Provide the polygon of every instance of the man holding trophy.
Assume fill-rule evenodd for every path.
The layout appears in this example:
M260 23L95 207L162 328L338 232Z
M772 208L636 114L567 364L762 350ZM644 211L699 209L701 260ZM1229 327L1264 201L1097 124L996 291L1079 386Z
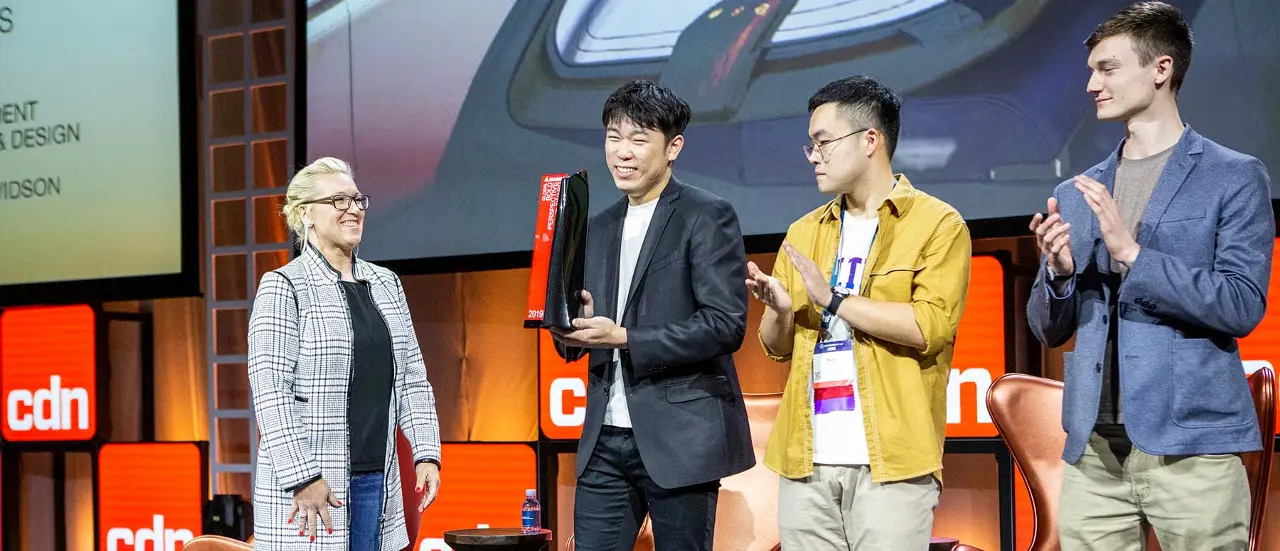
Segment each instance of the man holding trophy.
M672 176L672 166L684 146L683 132L692 114L687 103L657 82L635 81L622 86L607 99L603 112L606 161L616 186L626 196L588 220L581 316L572 320L572 329L552 328L561 354L570 361L589 353L587 410L577 456L577 484L574 520L575 546L578 551L608 551L633 545L645 514L651 515L656 550L711 550L720 479L747 470L755 464L746 410L732 355L741 345L746 329L747 291L740 283L746 276L746 256L736 212L728 202L702 189L683 184Z

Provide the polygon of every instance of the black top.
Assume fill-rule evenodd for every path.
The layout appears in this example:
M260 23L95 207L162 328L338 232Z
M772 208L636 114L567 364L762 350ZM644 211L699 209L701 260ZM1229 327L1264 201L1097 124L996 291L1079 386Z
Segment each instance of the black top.
M391 340L385 321L375 305L368 284L340 281L351 315L353 334L353 358L348 400L348 419L350 430L351 473L378 472L385 470L389 411L394 375Z

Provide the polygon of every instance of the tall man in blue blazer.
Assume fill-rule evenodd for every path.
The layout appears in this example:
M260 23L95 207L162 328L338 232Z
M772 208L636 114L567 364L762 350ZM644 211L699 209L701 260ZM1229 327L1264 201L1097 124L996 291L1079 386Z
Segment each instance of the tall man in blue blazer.
M1164 550L1246 549L1248 535L1250 492L1239 453L1260 450L1261 438L1236 339L1250 333L1264 316L1275 232L1269 179L1262 162L1203 138L1180 119L1176 99L1193 51L1190 28L1177 9L1161 2L1140 2L1122 10L1098 26L1086 42L1091 77L1086 88L1096 101L1098 119L1124 122L1128 134L1108 159L1057 187L1044 215L1036 214L1031 221L1043 259L1027 308L1031 329L1042 343L1056 348L1076 336L1074 352L1066 353L1063 426L1067 433L1059 531L1063 549L1144 550L1143 520L1151 524Z
M731 354L740 347L745 334L747 305L745 250L736 213L727 201L674 179L671 168L684 144L683 132L691 116L688 104L656 82L638 81L623 85L608 98L604 107L605 155L615 185L626 196L590 219L587 233L583 316L574 320L574 331L557 331L556 339L572 359L590 348L586 415L578 449L574 523L575 548L579 551L611 551L633 547L643 515L650 514L656 551L711 551L720 479L750 469L755 463L745 405Z

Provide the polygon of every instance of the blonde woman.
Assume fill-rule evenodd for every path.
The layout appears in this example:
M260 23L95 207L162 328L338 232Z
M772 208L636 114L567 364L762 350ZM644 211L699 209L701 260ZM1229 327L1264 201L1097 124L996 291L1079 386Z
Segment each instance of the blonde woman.
M416 467L416 490L427 494L413 513L422 514L439 489L440 441L434 401L400 281L393 272L356 258L369 198L358 191L349 164L334 158L321 158L298 172L289 184L283 213L303 252L286 266L263 275L252 310L249 331L249 372L254 410L261 434L254 493L255 546L258 550L315 549L339 551L401 550L409 544L395 449L395 429L399 427L411 443Z

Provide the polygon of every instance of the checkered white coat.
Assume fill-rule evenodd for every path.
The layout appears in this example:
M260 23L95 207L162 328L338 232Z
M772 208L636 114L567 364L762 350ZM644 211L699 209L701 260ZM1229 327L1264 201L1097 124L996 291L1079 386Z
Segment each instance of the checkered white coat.
M286 266L263 275L253 306L248 336L249 356L248 370L255 414L261 435L254 486L255 549L259 551L295 550L347 551L348 520L346 507L330 508L335 533L318 529L315 543L298 535L298 526L286 524L293 493L288 490L321 474L341 502L348 503L350 446L347 412L353 345L351 319L338 272L311 246ZM440 459L439 425L433 396L400 281L392 271L357 259L352 272L356 279L369 282L374 302L385 319L392 340L395 376L389 415L385 471L384 512L381 522L381 550L398 551L409 545L399 472L395 459L395 430L398 425L411 444L415 462Z

